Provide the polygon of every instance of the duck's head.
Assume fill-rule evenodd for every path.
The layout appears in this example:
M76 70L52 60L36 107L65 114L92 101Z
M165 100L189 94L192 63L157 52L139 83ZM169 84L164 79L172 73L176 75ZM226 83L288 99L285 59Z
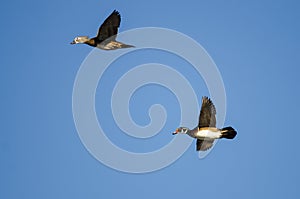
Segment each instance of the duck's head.
M177 128L175 132L171 133L174 135L179 133L184 134L186 134L189 130L189 128L185 127L180 127L178 128Z
M75 37L74 40L69 44L75 44L84 43L88 41L90 39L86 36L77 36L79 37Z

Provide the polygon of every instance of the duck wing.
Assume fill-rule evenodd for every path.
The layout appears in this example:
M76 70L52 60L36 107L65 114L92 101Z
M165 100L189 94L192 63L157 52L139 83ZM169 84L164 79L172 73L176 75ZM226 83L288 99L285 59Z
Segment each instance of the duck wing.
M214 140L215 139L207 139L203 140L197 139L196 146L196 150L199 151L205 151L212 147Z
M202 102L201 111L200 111L198 127L200 128L205 127L216 127L216 110L214 105L211 100L207 97L206 96L202 98Z
M120 25L121 19L120 14L118 11L114 10L106 19L100 27L97 34L96 38L101 42L109 38L111 39L109 40L115 40L118 32L118 29Z

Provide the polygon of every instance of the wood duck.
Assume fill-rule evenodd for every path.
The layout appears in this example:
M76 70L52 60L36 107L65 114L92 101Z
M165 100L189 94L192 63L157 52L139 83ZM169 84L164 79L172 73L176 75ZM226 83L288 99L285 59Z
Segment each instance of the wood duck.
M232 139L236 136L237 132L231 127L227 127L220 129L216 128L216 110L214 105L211 100L207 97L203 97L202 100L202 104L200 113L198 126L191 130L190 129L185 127L181 127L177 128L175 132L173 132L173 135L180 133L183 134L187 134L192 137L197 139L196 146L196 150L199 151L205 151L212 147L214 140L223 138Z
M98 31L98 33L96 37L90 39L88 36L79 36L74 39L71 43L72 44L85 44L105 50L113 50L121 48L127 48L134 47L134 46L126 44L116 41L117 34L121 19L120 15L118 11L114 10L110 15L103 23L100 27Z

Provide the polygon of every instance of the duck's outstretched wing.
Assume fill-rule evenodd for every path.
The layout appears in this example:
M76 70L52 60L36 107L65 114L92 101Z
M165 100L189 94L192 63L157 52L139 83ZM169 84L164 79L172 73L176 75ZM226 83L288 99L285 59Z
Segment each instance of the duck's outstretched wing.
M109 40L115 40L118 32L118 29L120 25L121 19L120 14L118 11L114 10L110 15L110 16L106 18L106 19L100 27L97 34L96 38L101 42L109 38L111 39Z
M207 97L206 96L202 98L202 102L201 111L200 111L198 127L200 128L205 127L216 127L216 110L214 105L211 100Z
M197 139L196 146L196 150L199 151L205 151L212 147L214 140L215 139L207 139L203 140Z

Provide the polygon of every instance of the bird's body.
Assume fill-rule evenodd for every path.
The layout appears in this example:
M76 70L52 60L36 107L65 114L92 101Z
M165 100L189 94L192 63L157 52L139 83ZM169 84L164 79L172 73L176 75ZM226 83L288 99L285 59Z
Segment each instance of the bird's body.
M221 130L216 128L206 127L208 128L199 128L201 129L197 128L196 130L197 130L195 134L195 138L203 140L208 139L219 139L221 136Z
M96 37L90 38L86 36L79 36L74 39L71 43L72 44L86 44L90 46L99 48L105 50L113 50L123 48L127 48L134 47L134 46L122 43L123 42L116 41L116 38L118 33L118 29L120 25L121 19L120 15L118 11L114 10L111 14L103 23L100 27L98 31L98 33Z
M110 42L105 43L107 42L103 42L96 45L98 46L95 47L97 47L104 50L113 50L121 48L127 48L134 47L134 46L126 44L116 41L108 41Z
M223 138L232 139L236 136L237 132L231 127L227 127L220 129L216 128L216 111L215 107L210 99L206 97L202 97L202 104L200 113L198 126L191 130L189 128L185 127L181 127L177 128L173 135L179 133L186 134L192 137L197 139L196 147L197 151L204 151L212 147L214 140Z

